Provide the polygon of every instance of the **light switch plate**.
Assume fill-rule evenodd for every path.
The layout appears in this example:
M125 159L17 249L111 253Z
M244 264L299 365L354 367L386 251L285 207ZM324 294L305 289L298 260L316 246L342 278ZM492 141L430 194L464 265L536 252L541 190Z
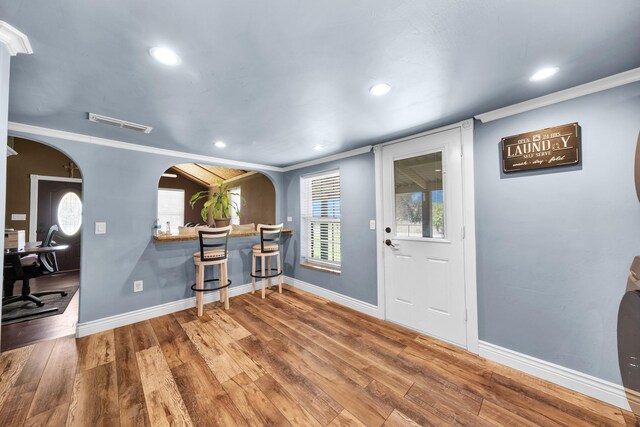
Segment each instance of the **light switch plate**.
M287 217L287 222L292 222L293 220L294 219L290 216Z
M375 230L376 228L376 221L374 220L370 220L370 225L369 223L370 230Z
M95 225L95 234L106 234L106 222L96 222Z
M134 292L139 292L143 291L143 281L141 280L136 280L138 281L134 281Z
M14 221L25 221L26 219L26 214L12 214L11 216L11 220Z

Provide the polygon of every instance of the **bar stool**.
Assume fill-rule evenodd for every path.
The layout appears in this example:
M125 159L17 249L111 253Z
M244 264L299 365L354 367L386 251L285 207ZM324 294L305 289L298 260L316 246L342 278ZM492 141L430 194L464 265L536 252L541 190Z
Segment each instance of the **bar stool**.
M252 250L252 294L255 293L255 278L261 279L262 299L265 299L265 284L268 279L268 286L272 287L272 278L278 277L278 291L282 294L282 275L280 251L280 241L282 232L283 224L273 225L258 224L257 229L260 233L260 244L253 245ZM256 261L259 256L261 270L256 270ZM271 267L272 258L276 256L276 268Z
M193 260L196 267L196 283L190 287L196 292L196 303L198 316L203 316L203 292L220 290L220 302L224 304L224 310L229 309L229 303L228 288L232 281L228 280L227 259L228 254L227 249L228 237L232 229L231 225L226 227L216 228L205 230L198 230L200 250L193 254ZM219 278L204 280L206 266L214 266L218 264L219 272ZM221 286L215 287L204 287L205 282L219 282Z

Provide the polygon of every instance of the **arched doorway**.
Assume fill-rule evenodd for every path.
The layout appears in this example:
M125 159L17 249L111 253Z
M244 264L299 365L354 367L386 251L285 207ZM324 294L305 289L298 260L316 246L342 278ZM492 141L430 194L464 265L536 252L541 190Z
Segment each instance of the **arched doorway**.
M3 351L28 345L38 341L74 334L78 320L80 263L82 223L82 177L79 169L71 158L53 147L23 138L9 138L10 152L7 159L7 181L5 223L5 250L8 237L10 242L8 247L15 253L4 257L4 268L1 343ZM38 299L14 300L28 293ZM32 248L48 246L47 252L43 254Z

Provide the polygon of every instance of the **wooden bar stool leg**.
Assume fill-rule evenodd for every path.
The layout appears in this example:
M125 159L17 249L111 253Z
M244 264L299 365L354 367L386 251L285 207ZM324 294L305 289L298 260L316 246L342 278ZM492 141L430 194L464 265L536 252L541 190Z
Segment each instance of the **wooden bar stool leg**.
M268 259L267 268L267 275L270 276L271 276L272 272L271 267L272 269L272 256L268 256L267 259ZM272 279L273 278L269 277L267 286L270 288L272 287Z
M218 263L219 277L219 286L223 286L224 280L224 263L220 263L219 265ZM220 289L219 294L219 300L221 304L221 306L224 302L224 289Z
M277 263L276 268L277 266L277 272L280 273L282 272L281 267L281 256L279 252L277 255ZM282 293L282 285L283 277L281 273L278 277L278 289L279 293Z
M225 297L224 306L225 310L229 310L229 289L230 288L226 287L224 289L224 293ZM228 282L228 265L226 261L224 264L224 285L226 286Z
M262 277L261 281L262 295L262 299L264 299L266 295L265 286L266 279L264 278L266 274L265 273L265 257L261 255L261 273Z
M251 286L252 290L251 293L254 294L255 292L255 277L252 276L255 275L256 269L256 256L253 252L252 254L252 266L251 275L252 273L251 282Z
M196 289L204 289L204 266L198 265L196 268ZM196 292L196 297L197 315L202 317L203 313L203 292Z

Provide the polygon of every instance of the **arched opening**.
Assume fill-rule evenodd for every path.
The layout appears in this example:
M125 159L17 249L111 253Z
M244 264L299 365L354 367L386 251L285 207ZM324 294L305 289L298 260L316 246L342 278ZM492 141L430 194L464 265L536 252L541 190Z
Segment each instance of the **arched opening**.
M7 181L5 223L5 249L4 262L1 342L3 351L28 345L38 341L75 334L78 319L82 222L82 176L78 167L70 157L53 147L31 140L9 136L7 158Z
M224 226L230 224L237 230L255 229L256 224L274 224L276 217L276 195L274 186L271 180L261 173L198 163L186 163L173 166L163 173L158 183L158 209L157 216L161 234L192 234L192 229L198 226ZM213 198L213 202L205 204Z

